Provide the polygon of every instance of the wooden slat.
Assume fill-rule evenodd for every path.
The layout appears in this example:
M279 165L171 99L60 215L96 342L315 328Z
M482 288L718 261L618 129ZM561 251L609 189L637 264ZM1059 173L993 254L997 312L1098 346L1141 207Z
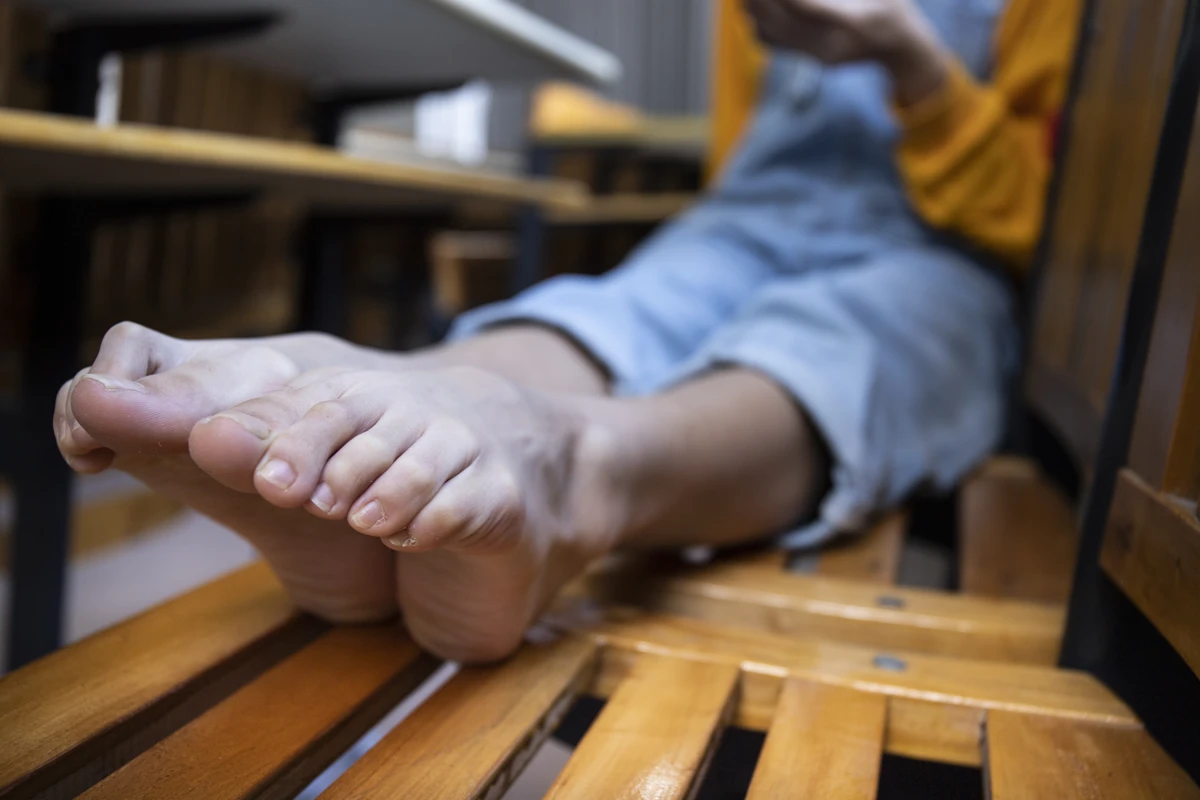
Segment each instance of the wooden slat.
M787 678L783 685L776 710L754 773L746 800L784 800L788 798L823 798L827 800L874 800L877 794L887 709L885 697Z
M986 780L990 800L1178 800L1200 799L1200 790L1143 729L1122 729L1007 712L989 712L986 725Z
M498 667L465 668L389 734L320 796L325 800L392 797L409 800L498 797L527 763L545 737L554 729L575 696L587 686L595 662L596 646L580 638L568 638L546 645L526 645L512 660Z
M421 651L396 625L336 628L261 676L82 795L87 800L125 800L167 798L174 800L237 800L241 798L292 797L436 668L438 662Z
M119 189L275 189L325 205L400 207L433 199L453 200L474 199L513 203L536 203L550 208L582 206L588 197L582 187L571 182L527 179L419 163L383 163L350 158L318 146L198 132L128 125L102 129L86 121L27 112L0 110L0 182L11 188L112 191Z
M1022 469L1023 460L1007 459L990 463L967 480L961 490L959 518L960 581L963 593L989 597L1021 599L1064 604L1069 595L1078 541L1073 511L1065 496L1034 468Z
M832 543L814 555L813 573L825 577L847 579L884 585L895 584L899 574L900 562L909 521L907 511L896 511L886 516L861 535Z
M696 202L697 196L692 193L623 193L619 194L594 196L582 207L554 209L546 214L547 222L559 225L591 225L653 223L665 221Z
M709 755L732 711L736 696L738 670L734 666L651 656L640 658L586 734L546 796L554 800L608 798L615 800L653 797L658 800L689 797L702 778Z
M1128 469L1120 474L1109 517L1101 557L1101 566L1181 655L1200 677L1200 554L1200 524L1193 505L1187 511L1154 491Z
M642 606L651 610L776 633L817 636L843 642L989 660L1052 664L1056 661L1065 614L1062 608L1024 601L969 597L952 593L902 587L883 587L859 581L791 574L774 568L721 560L698 568L658 562L625 564L613 571L592 573L587 582L590 593L598 599Z
M0 727L0 797L26 797L52 788L64 796L80 791L217 702L261 670L318 635L325 626L295 613L285 594L266 566L258 563L65 648L0 679L0 708L4 709L4 725Z
M612 610L601 619L579 617L574 628L590 632L613 649L605 659L593 690L601 694L613 691L628 665L621 655L645 652L739 664L743 670L742 695L735 722L740 726L762 730L770 725L781 677L790 675L811 681L888 696L889 705L886 751L902 755L965 764L979 764L979 724L986 709L1002 709L1123 726L1139 724L1131 711L1095 678L1082 672L1023 665L1003 664L842 645L820 638L778 635L641 612Z

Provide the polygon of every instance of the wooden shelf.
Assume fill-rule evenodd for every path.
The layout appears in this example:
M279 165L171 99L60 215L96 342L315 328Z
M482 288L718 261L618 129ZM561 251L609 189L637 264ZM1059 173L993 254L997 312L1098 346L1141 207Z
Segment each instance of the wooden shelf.
M155 190L181 192L268 190L285 193L322 207L377 209L429 206L431 202L490 201L508 205L530 203L550 209L568 210L586 207L588 194L582 185L567 181L526 179L425 163L386 163L352 158L315 145L180 130L128 125L107 128L73 118L0 109L0 185L10 189L101 194Z

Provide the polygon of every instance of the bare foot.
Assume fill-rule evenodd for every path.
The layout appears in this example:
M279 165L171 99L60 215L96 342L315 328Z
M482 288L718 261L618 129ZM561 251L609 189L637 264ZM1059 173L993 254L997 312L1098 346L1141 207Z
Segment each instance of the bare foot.
M105 338L96 362L60 390L53 427L61 450L71 466L82 473L98 472L111 466L127 471L155 490L197 510L245 536L263 554L301 607L333 621L354 622L385 618L396 613L392 554L340 524L267 504L255 495L229 491L196 467L188 454L188 436L196 422L218 411L283 386L303 371L321 363L349 363L368 358L367 353L326 336L302 335L259 340L188 342L171 338L127 322L112 329Z
M347 520L365 542L382 542L396 551L397 598L411 633L422 645L445 657L473 662L502 658L516 647L529 623L560 586L613 544L614 506L605 500L606 475L601 433L566 399L525 390L482 370L464 367L414 372L315 370L279 389L230 407L193 427L189 446L195 463L228 488L256 492L281 509L301 509L325 521Z

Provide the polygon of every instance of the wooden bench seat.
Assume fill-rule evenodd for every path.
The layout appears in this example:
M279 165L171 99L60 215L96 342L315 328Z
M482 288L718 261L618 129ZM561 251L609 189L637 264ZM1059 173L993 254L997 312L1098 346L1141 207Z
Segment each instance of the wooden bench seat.
M587 692L609 699L551 792L552 797L618 796L654 780L666 797L683 797L698 778L723 726L731 724L769 732L755 781L760 797L795 768L815 786L844 776L796 749L789 762L788 742L821 735L820 719L836 718L852 732L853 749L838 748L837 758L877 765L882 752L969 765L985 762L982 726L996 714L1035 720L1062 734L1065 749L1099 735L1137 744L1156 769L1163 758L1124 703L1085 673L833 644L819 639L745 630L636 610L609 609L599 617L557 615L558 639L528 646L502 666L464 668L329 787L324 797L494 797L509 784L576 697ZM282 590L265 569L256 564L0 679L0 707L5 708L4 747L0 754L0 797L83 795L90 798L227 798L292 796L438 666L392 625L333 629L289 612ZM988 764L996 764L1005 741L987 740ZM874 783L868 769L859 788Z
M901 553L905 543L908 515L898 511L880 521L864 534L806 556L806 575L787 570L787 555L775 549L718 559L698 567L670 557L620 559L591 571L586 581L587 591L603 601L634 605L656 611L777 633L817 636L844 643L871 645L968 658L1052 665L1056 660L1065 621L1064 599L1069 589L1070 568L1052 560L1043 569L1031 568L1041 579L1006 586L997 597L895 586ZM1071 516L1063 500L1035 474L1025 471L1017 483L1004 476L1009 502L1000 520L977 509L964 520L989 529L964 538L993 542L991 549L1022 551L1010 557L995 553L992 565L977 565L975 575L1005 574L1023 559L1036 560L1036 537L1060 543L1076 541ZM1058 596L1058 603L1007 598L1036 592ZM981 469L975 480L994 480L1012 469ZM1024 493L1034 496L1027 503L1020 500ZM1001 579L987 578L996 587Z

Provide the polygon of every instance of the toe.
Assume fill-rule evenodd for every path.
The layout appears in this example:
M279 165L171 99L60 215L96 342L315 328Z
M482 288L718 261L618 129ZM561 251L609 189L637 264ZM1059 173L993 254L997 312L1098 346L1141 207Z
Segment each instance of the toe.
M385 539L385 545L400 551L419 552L436 548L478 551L498 551L509 549L516 544L525 520L525 512L518 485L507 469L477 462L446 483L431 501L420 510L407 526L407 530Z
M235 408L202 420L193 427L188 440L191 459L202 470L230 489L247 493L256 492L254 472L267 448L272 432L271 428L259 418Z
M281 507L292 508L303 506L314 496L329 458L348 441L374 421L363 404L337 400L318 403L293 425L279 433L270 443L258 464L254 480L257 491L270 502ZM323 492L317 500L327 501Z
M80 379L88 370L84 369L76 377L61 387L56 398L53 428L57 444L63 457L74 471L84 474L93 474L101 472L111 466L115 453L96 442L76 421L70 407L70 400L73 389Z
M77 419L96 440L117 451L140 453L183 453L188 451L188 438L192 428L202 419L249 399L284 386L289 377L287 365L279 361L282 357L259 347L246 347L216 359L189 361L165 372L135 380L93 371L81 379L72 395L72 409Z
M92 366L92 371L130 380L135 380L176 367L185 359L194 345L166 335L127 320L114 326L104 335L100 349Z
M290 508L303 505L315 488L326 455L322 453L303 453L305 442L314 442L317 428L326 443L348 436L343 431L351 422L338 409L336 422L328 412L334 404L329 398L338 398L342 385L335 377L318 382L304 382L268 392L225 409L197 423L190 432L188 451L197 466L224 485L237 491L261 493L268 500ZM296 436L291 431L316 407L324 407ZM345 410L359 419L368 415L369 408L352 407ZM301 471L305 472L306 490L292 489L301 476ZM364 396L356 403L365 407L371 398ZM324 444L325 449L331 451L334 445ZM277 441L281 445L277 451L273 449Z
M447 483L468 468L480 453L475 437L458 423L443 423L432 425L359 495L349 510L348 517L351 526L363 534L381 537L402 536L412 520L432 501Z

